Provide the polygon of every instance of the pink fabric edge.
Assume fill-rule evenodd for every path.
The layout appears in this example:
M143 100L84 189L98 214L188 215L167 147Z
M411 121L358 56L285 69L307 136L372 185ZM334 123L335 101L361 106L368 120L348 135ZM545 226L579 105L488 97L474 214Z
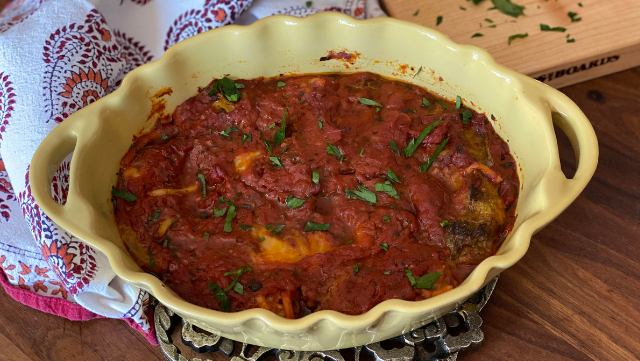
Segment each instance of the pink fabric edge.
M15 300L25 305L43 312L63 317L73 321L86 321L97 318L106 318L106 317L96 314L78 305L61 298L43 296L21 288L16 287L9 282L3 269L0 267L0 282L9 296ZM120 318L134 329L142 333L149 342L154 346L158 345L158 341L155 335L155 332L144 332L138 324L130 318ZM151 325L150 331L153 331L153 310L149 309L148 315Z

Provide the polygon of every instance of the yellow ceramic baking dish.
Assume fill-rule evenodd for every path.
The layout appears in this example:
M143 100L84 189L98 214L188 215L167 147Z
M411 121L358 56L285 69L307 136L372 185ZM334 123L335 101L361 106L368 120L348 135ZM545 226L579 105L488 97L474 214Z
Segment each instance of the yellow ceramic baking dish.
M158 60L133 70L116 91L70 116L47 136L34 155L31 165L31 187L36 200L45 213L58 224L107 256L116 274L128 282L151 292L160 302L201 328L221 333L225 337L260 345L298 350L319 350L351 347L392 337L425 324L455 307L503 270L511 266L525 254L533 234L560 214L582 191L595 171L598 155L597 140L588 119L571 100L559 92L530 78L498 65L486 51L474 46L456 44L441 33L418 25L387 18L359 21L338 13L328 12L304 18L281 16L268 17L249 26L228 26L195 36L172 47ZM120 159L128 150L134 136L154 124L152 104L168 113L215 77L250 78L292 74L370 71L395 79L415 83L451 99L459 94L470 107L495 117L494 128L509 144L518 164L521 187L514 230L497 254L483 261L459 287L433 298L421 301L387 300L363 315L351 316L332 311L321 311L290 321L260 308L233 313L224 313L196 306L181 299L157 278L142 271L125 250L114 221L110 190L116 182ZM567 179L560 169L554 122L570 137L580 164L573 179ZM73 151L67 205L57 205L50 196L50 180L60 162ZM350 60L319 60L331 51L345 50L354 55ZM173 91L159 100L154 98L155 93L168 87Z

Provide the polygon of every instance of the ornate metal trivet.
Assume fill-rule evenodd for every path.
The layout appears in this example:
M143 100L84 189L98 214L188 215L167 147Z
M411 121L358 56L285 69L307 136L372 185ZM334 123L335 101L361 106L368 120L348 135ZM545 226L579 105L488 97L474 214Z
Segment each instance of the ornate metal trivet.
M496 277L482 289L455 310L427 325L403 335L384 341L354 348L332 351L294 351L255 346L230 340L220 336L206 334L196 331L191 324L183 320L161 304L156 305L154 319L157 337L163 353L170 361L204 361L200 358L186 359L169 338L179 318L183 325L181 333L182 342L198 353L220 352L226 356L231 357L230 361L264 361L269 355L271 360L282 361L362 361L370 360L381 361L455 361L460 351L482 342L484 335L480 328L482 320L479 314L494 290L498 277ZM240 352L232 356L237 346Z

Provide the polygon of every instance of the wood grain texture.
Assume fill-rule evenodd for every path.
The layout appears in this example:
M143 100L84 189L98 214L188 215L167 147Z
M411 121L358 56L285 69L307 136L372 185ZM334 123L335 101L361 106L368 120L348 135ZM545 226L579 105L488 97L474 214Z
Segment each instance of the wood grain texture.
M640 91L640 67L562 89L587 115L595 128L600 144L599 166L593 179L582 194L560 217L533 237L529 251L521 261L502 274L492 298L482 313L485 342L480 346L463 353L459 359L464 361L487 360L635 360L640 358ZM0 290L0 360L155 360L163 360L158 348L149 345L144 338L122 321L102 319L85 322L72 322L19 305ZM575 156L567 138L559 134L559 148L564 172L570 176L575 171Z
M569 67L598 60L603 56L619 56L616 60L546 82L557 87L562 86L640 65L640 2L633 0L512 0L516 4L525 6L524 15L516 18L503 14L496 10L487 10L494 5L488 0L475 5L471 1L455 0L412 1L408 0L381 0L389 16L417 23L443 32L458 43L476 45L488 50L498 62L519 72L535 77ZM567 32L541 32L540 24L566 28ZM528 33L527 39L516 39L508 46L509 35ZM578 13L582 21L572 22L568 15L570 11ZM577 40L573 43L566 43L566 34ZM435 24L439 15L444 19L440 25ZM478 32L484 36L472 38ZM491 19L492 24L484 19ZM495 28L488 27L496 24Z

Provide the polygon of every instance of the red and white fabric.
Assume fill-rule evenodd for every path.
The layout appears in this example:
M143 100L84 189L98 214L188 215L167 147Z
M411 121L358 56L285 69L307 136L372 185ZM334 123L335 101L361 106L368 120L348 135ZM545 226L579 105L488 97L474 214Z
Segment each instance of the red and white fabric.
M248 24L262 17L277 14L305 16L322 11L339 11L360 19L385 15L376 0L325 0L319 1L271 0L13 0L0 14L0 268L0 282L13 298L40 310L76 320L87 320L98 317L122 318L144 333L152 343L156 343L150 320L149 294L124 282L116 276L104 256L58 226L41 211L31 193L29 182L29 167L33 153L47 134L72 113L106 95L118 87L126 74L135 67L158 58L170 46L195 34L232 23ZM61 204L65 203L69 182L69 158L59 168L52 182L52 197Z

